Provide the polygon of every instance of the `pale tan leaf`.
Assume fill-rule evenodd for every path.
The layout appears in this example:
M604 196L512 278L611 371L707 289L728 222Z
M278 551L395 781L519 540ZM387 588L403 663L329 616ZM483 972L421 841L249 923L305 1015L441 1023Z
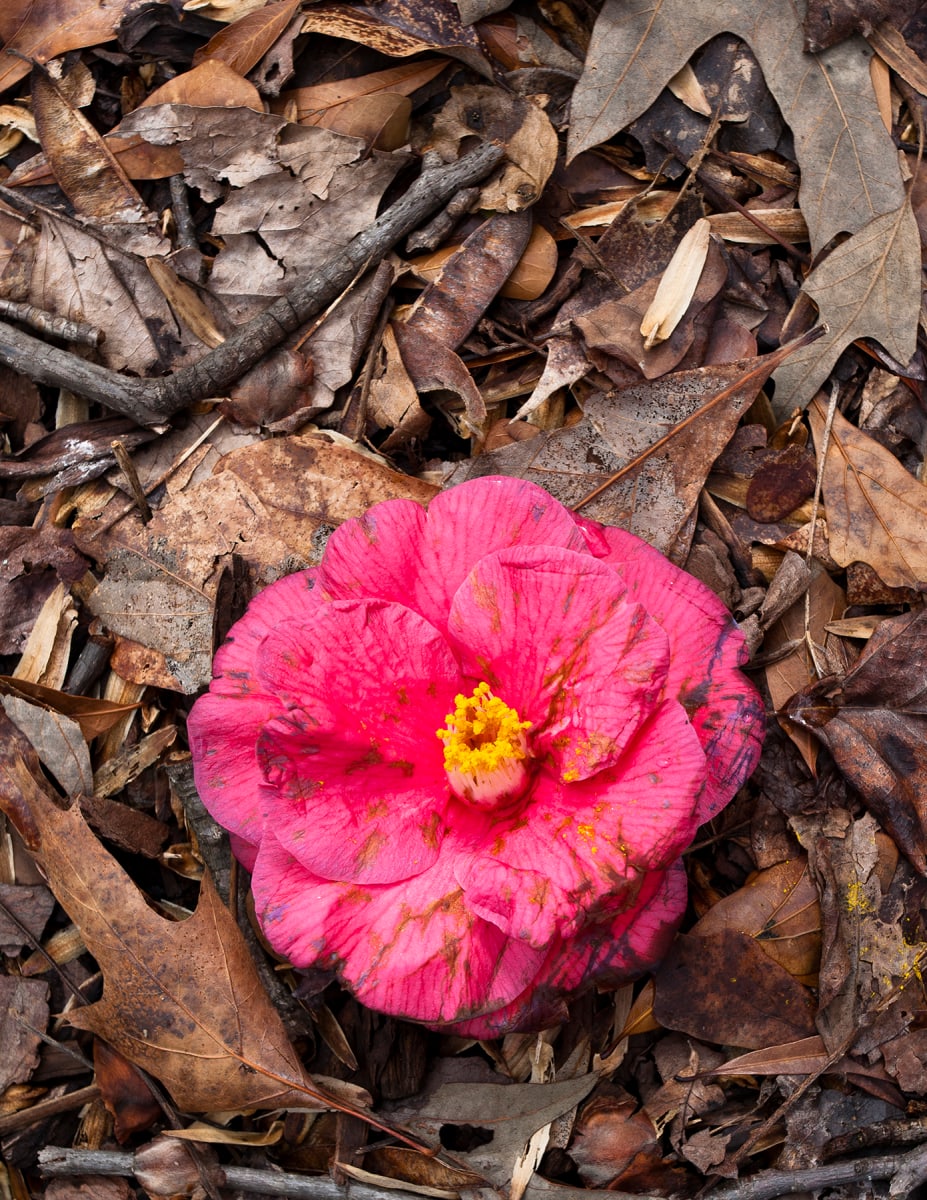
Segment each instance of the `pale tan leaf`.
M917 587L927 576L927 489L904 469L892 453L835 412L824 465L823 490L828 522L830 552L841 567L858 560L869 564L889 587ZM819 455L825 426L827 406L819 396L809 405L808 414Z
M679 324L693 297L706 260L711 238L711 231L707 218L700 218L684 235L659 282L656 293L641 322L640 332L644 339L644 350L649 350L657 343L666 340Z

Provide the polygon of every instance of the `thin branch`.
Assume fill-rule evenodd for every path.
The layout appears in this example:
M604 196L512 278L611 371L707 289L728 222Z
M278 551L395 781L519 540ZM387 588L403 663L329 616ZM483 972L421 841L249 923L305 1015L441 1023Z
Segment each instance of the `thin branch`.
M293 1173L232 1166L217 1168L222 1186L267 1195L291 1197L297 1200L421 1200L421 1196L408 1191L380 1188L367 1184L351 1182L344 1188L328 1177L301 1175ZM94 1175L129 1176L135 1175L136 1155L128 1152L79 1149L49 1146L39 1151L39 1167L44 1176ZM191 1144L184 1142L184 1148L189 1149Z
M379 262L395 245L461 190L481 180L505 158L504 146L488 141L453 164L429 162L426 156L422 173L406 192L369 227L299 284L290 295L282 296L199 361L163 378L141 379L126 376L80 358L53 345L48 345L8 324L0 321L0 362L39 383L66 388L144 424L155 424L197 400L222 395L265 355L333 301L358 273Z

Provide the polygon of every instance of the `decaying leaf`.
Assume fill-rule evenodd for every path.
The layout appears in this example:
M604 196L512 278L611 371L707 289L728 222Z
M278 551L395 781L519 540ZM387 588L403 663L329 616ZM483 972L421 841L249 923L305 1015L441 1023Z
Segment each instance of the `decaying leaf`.
M911 1005L899 1003L904 990L919 973L927 951L917 923L917 908L923 894L923 880L917 877L869 813L855 821L845 809L826 814L792 818L792 823L807 853L820 895L825 935L820 975L817 1026L829 1053L853 1050L863 1054L883 1040L907 1027L912 1019ZM884 1014L881 1031L878 1019Z
M122 869L87 828L78 808L60 809L18 755L19 746L7 737L0 765L0 798L5 812L17 822L59 902L79 926L84 941L99 963L105 980L103 1000L71 1012L71 1024L97 1033L128 1059L159 1079L180 1107L192 1111L280 1106L327 1107L327 1100L309 1080L258 977L243 937L207 876L196 913L185 922L169 922L156 914Z
M751 877L743 887L718 902L696 923L693 932L701 936L735 930L751 935L764 952L792 975L798 978L813 976L817 971L820 955L821 916L816 893L804 856L797 855L793 859L775 865Z
M303 32L315 32L358 42L382 53L398 57L405 57L428 50L439 50L463 61L480 74L490 75L491 69L484 56L477 32L472 26L463 23L459 10L451 0L432 0L424 6L409 0L380 0L374 5L351 5L339 3L322 3L313 5L306 11L302 27Z
M0 1087L4 1092L12 1084L27 1081L38 1063L38 1052L42 1042L39 1031L44 1031L49 1017L49 985L43 981L22 979L15 976L0 975L0 1004L4 1013L4 1019L0 1024Z
M628 529L678 561L685 561L691 535L689 522L711 467L769 374L790 352L789 344L767 356L671 374L662 379L591 397L585 404L585 416L570 428L480 456L461 470L461 478L491 473L514 474L541 484L567 506L579 508L584 516Z
M665 1027L678 1030L710 1042L755 1048L808 1036L814 1032L815 1005L810 992L762 951L753 937L728 928L703 936L696 932L678 937L656 974L655 1017Z
M86 603L109 630L147 650L122 663L121 671L133 680L193 693L209 681L214 643L215 606L223 571L238 555L255 591L287 572L318 562L326 533L349 516L359 516L372 502L401 495L424 499L435 493L432 486L400 476L375 460L334 444L324 436L309 435L256 443L222 458L213 477L180 489L164 503L147 526L127 517L111 528L108 513L76 522L78 542L107 569Z
M79 213L103 222L118 221L141 221L145 215L145 209L140 196L99 133L43 68L37 64L32 71L31 87L33 108L38 134L56 181Z
M927 871L927 821L922 800L927 782L927 687L922 666L927 655L927 610L922 609L883 621L867 643L858 660L842 680L830 678L795 695L786 708L787 714L819 738L829 749L842 773L854 785L866 804L919 871Z
M762 0L694 7L686 0L666 0L655 9L647 0L609 0L599 13L583 74L573 94L570 157L606 140L651 106L660 90L704 42L725 30L744 39L754 52L793 136L802 179L799 199L815 254L842 231L852 235L811 274L806 290L818 302L829 329L826 339L777 372L777 403L782 413L810 399L841 351L852 339L868 335L883 342L895 358L905 361L913 354L919 304L919 251L914 224L908 214L896 152L879 114L868 70L869 50L861 41L850 39L814 56L806 53L799 9L772 8Z
M490 210L517 212L531 206L540 196L556 162L557 138L549 118L532 100L506 94L495 88L483 85L451 88L451 99L436 117L430 141L432 146L448 161L457 157L461 140L476 134L502 141L506 146L507 162L481 191L480 206Z
M830 554L842 567L859 560L872 566L884 582L892 587L916 586L927 577L927 539L923 536L927 521L927 489L903 468L891 452L848 422L839 412L835 412L829 435L823 475L823 492L827 513ZM825 431L827 404L818 396L809 404L808 415L820 456Z
M443 1083L429 1096L406 1102L394 1113L408 1129L427 1138L437 1137L442 1127L449 1125L473 1125L493 1131L493 1141L468 1151L458 1151L455 1155L464 1165L499 1186L506 1186L510 1180L513 1163L537 1130L573 1108L587 1096L597 1078L591 1074L572 1079L540 1084Z

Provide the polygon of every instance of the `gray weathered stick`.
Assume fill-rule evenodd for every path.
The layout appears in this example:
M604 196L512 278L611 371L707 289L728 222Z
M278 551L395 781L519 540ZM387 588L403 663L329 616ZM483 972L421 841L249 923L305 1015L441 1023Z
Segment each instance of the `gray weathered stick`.
M459 191L481 180L505 158L504 146L487 141L452 164L428 163L412 186L369 227L301 283L291 294L281 297L199 361L163 378L139 379L117 373L45 343L0 321L0 362L42 384L67 388L143 424L156 424L197 399L225 395L230 386L289 335L331 303L365 267L378 263L397 243L451 199Z

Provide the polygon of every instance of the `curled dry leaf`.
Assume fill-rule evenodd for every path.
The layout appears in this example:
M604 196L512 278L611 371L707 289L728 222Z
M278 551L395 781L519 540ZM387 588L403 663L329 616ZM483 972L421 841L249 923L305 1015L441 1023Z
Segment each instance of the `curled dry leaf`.
M145 218L145 207L139 195L103 138L84 115L68 98L44 68L36 64L32 70L31 88L33 107L39 139L57 183L80 215L102 222L139 222Z
M321 33L359 43L386 55L404 57L430 50L439 50L462 61L483 76L491 76L491 69L485 58L477 31L472 26L464 24L457 6L450 0L430 0L427 5L411 0L378 0L375 4L365 6L340 3L322 3L311 5L304 15L302 33Z
M119 704L86 696L74 695L22 679L9 676L0 676L0 694L18 696L72 719L78 724L85 739L89 741L104 733L129 712L133 711L139 706Z
M556 164L558 144L556 132L543 110L530 100L486 85L451 88L451 98L435 120L430 144L448 162L458 157L460 141L475 135L504 143L507 162L481 189L480 208L516 212L532 205L540 196Z
M530 215L498 212L480 225L445 263L437 279L428 286L416 302L405 321L394 323L394 331L404 366L418 391L453 390L464 404L468 431L480 431L486 419L485 402L465 366L454 352L470 333L514 268L526 246L531 226Z
M499 294L507 298L523 300L531 300L539 298L551 283L558 264L557 242L542 225L536 225L532 229L527 243L521 256L509 275ZM460 245L453 245L412 259L407 264L417 277L429 284L437 279L448 260L460 249Z

